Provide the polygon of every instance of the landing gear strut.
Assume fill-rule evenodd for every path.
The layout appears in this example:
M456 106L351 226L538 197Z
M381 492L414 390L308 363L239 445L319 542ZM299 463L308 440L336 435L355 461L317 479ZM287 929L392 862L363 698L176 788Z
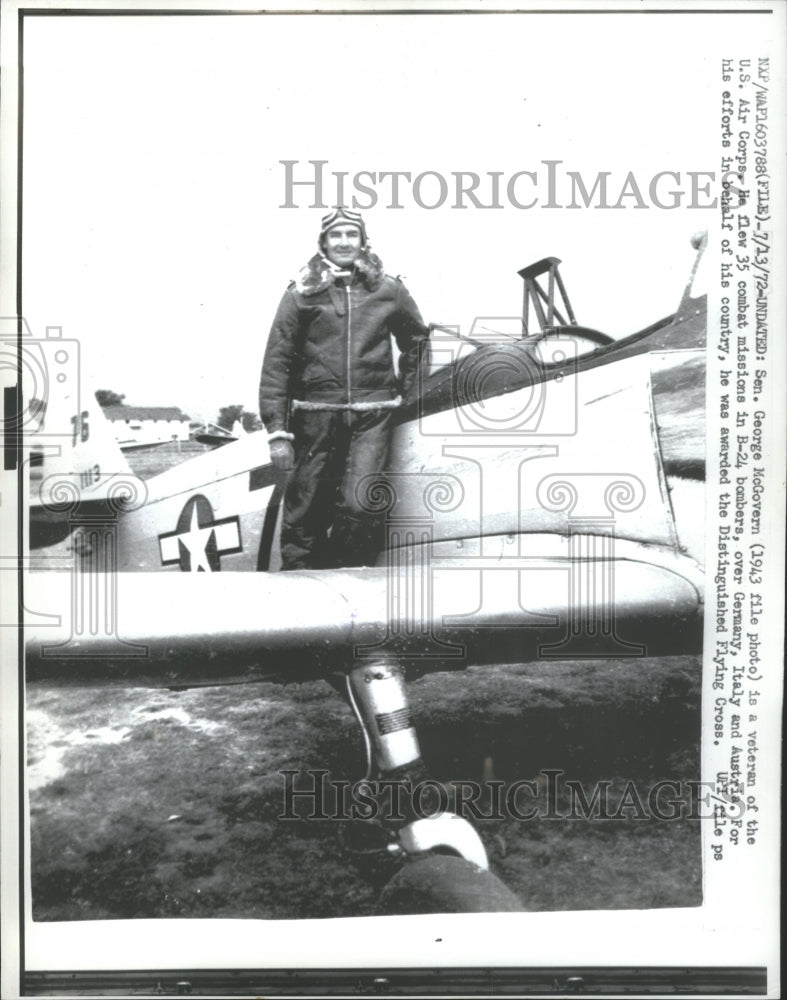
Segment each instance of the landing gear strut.
M397 781L403 784L402 813L394 820L383 818L378 828L381 836L380 847L402 864L381 893L381 907L384 913L471 912L523 910L522 902L490 872L486 850L477 832L466 819L447 811L447 798L439 795L440 785L429 779L411 719L404 672L396 663L380 662L357 667L346 675L346 695L363 731L370 789ZM434 794L428 795L430 785Z

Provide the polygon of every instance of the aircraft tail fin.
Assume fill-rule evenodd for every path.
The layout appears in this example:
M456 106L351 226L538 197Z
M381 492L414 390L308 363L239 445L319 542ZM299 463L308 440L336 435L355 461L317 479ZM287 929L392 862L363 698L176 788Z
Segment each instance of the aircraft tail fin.
M691 244L696 253L696 255L688 282L682 296L675 318L676 324L693 316L698 312L697 303L707 292L709 267L706 252L708 241L708 234L706 230L696 232L691 239Z
M116 441L112 430L83 374L78 341L62 337L61 328L47 328L46 338L34 338L22 320L22 333L19 339L23 375L20 419L29 467L30 547L37 548L63 539L74 529L73 517L99 508L121 510L133 504L145 486L132 472Z

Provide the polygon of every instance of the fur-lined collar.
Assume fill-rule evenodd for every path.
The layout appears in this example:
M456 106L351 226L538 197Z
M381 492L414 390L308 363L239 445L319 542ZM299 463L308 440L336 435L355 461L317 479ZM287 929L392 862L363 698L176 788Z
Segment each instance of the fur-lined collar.
M342 271L323 255L319 253L313 256L301 270L296 281L296 290L306 296L313 296L330 287L336 278L348 273ZM382 283L385 273L381 259L368 248L363 248L354 264L354 274L369 291L375 291Z

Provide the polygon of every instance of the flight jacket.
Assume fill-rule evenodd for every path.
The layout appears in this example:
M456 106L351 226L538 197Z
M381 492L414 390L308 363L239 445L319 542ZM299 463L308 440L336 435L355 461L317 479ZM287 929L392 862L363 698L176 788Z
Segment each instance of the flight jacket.
M274 320L265 353L260 382L260 414L270 437L286 437L292 409L359 410L387 408L397 405L410 389L429 333L417 307L401 280L386 275L378 258L371 253L347 277L339 277L324 258L317 254L302 271L299 281L291 283L284 294ZM400 350L398 377L394 369L391 336Z

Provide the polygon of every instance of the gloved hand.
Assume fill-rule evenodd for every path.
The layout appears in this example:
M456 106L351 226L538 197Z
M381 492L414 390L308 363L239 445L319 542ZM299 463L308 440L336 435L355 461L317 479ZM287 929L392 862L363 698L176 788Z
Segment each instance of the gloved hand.
M269 447L272 462L277 470L282 471L289 471L293 468L294 462L294 449L292 444L289 440L280 438L270 442Z

